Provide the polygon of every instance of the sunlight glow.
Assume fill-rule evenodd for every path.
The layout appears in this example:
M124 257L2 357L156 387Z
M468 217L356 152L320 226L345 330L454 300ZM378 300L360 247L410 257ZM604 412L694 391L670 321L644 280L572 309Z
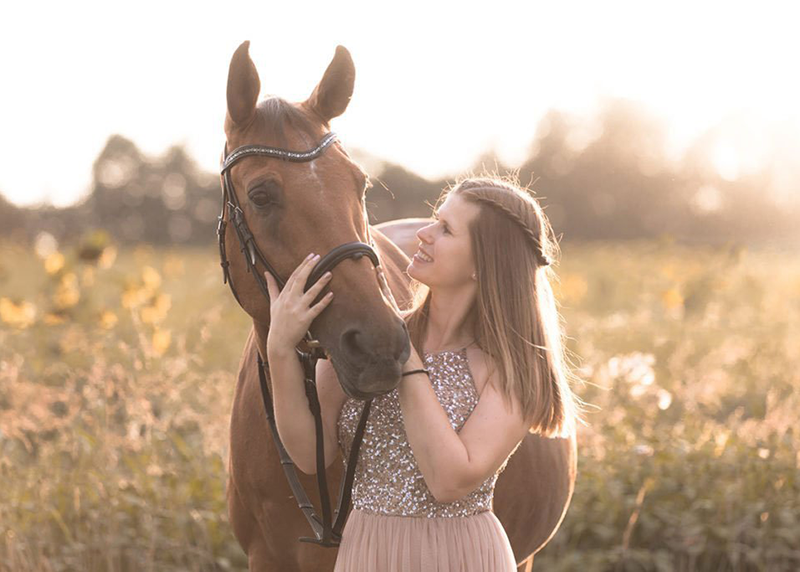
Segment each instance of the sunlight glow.
M540 120L550 109L560 109L586 121L569 136L569 144L577 153L600 135L591 118L603 98L620 97L639 102L664 122L668 157L675 161L720 121L747 114L747 126L714 135L713 165L728 179L763 167L776 150L768 143L773 125L790 125L798 133L800 86L791 61L800 47L800 36L794 30L791 3L763 2L756 6L678 1L658 5L628 1L601 3L570 1L555 3L497 1L492 7L411 1L390 14L374 2L351 2L347 7L320 2L296 6L249 1L224 9L185 2L158 3L148 0L133 5L104 2L51 3L44 19L39 4L15 4L15 22L0 38L1 53L16 55L0 60L4 89L0 115L4 136L0 141L0 192L18 205L47 201L63 207L88 194L93 162L112 133L132 139L145 154L160 154L173 144L184 144L202 168L216 172L222 147L226 78L231 55L242 40L251 39L251 54L261 77L262 97L273 92L293 101L307 98L340 43L352 52L358 74L350 108L332 124L349 148L363 153L367 162L393 161L426 177L452 176L472 166L477 157L493 152L512 168L528 157ZM47 145L44 153L26 152ZM102 175L125 178L123 172Z
M735 180L739 174L739 158L736 150L730 142L726 141L721 141L716 144L712 151L712 161L720 176L724 179L731 181Z

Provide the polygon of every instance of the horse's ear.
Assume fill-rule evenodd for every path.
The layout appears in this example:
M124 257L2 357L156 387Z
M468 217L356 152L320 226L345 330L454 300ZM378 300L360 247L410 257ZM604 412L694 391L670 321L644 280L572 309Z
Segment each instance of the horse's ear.
M249 55L249 41L244 41L237 49L233 55L230 63L227 86L227 104L229 117L237 125L244 126L250 121L255 111L257 101L260 91L260 80L256 68Z
M355 68L349 52L344 46L338 45L335 54L323 77L308 99L307 104L326 122L340 115L346 110L353 92L355 76Z

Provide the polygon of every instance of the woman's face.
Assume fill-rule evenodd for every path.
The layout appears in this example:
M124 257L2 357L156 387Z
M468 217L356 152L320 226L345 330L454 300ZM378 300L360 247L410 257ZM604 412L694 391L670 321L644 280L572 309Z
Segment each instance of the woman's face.
M450 193L433 215L436 221L418 230L416 235L420 242L418 249L407 269L409 276L433 288L440 287L451 288L475 282L471 275L475 272L474 260L469 232L469 224L479 215L480 207L461 198L456 193Z

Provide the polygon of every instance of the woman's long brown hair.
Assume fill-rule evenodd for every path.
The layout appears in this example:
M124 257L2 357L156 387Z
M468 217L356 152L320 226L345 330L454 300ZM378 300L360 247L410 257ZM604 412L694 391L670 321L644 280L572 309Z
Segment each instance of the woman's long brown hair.
M538 202L528 190L521 188L513 179L493 177L469 177L444 190L436 204L435 209L452 193L480 207L480 213L471 223L469 230L477 277L477 295L466 322L474 331L476 342L499 371L500 389L510 407L512 394L519 400L524 418L531 423L529 432L551 437L571 435L580 413L580 401L571 391L570 380L576 379L566 358L561 320L549 280L558 278L548 262L555 260L558 249L550 224ZM413 280L414 297L411 307L404 315L412 343L421 351L427 330L431 291L423 284Z

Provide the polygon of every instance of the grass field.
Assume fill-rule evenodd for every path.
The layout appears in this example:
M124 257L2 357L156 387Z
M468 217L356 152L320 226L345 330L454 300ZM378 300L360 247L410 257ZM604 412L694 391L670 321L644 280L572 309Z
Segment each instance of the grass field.
M72 248L41 243L37 251L7 243L0 248L0 571L245 570L245 559L227 524L225 497L228 419L236 368L250 323L222 282L215 248L192 250L117 249L96 233ZM556 293L561 303L573 360L586 383L575 390L592 405L579 435L579 474L572 505L557 535L536 559L535 571L800 570L800 441L798 415L800 408L800 257L795 253L752 251L742 248L688 248L666 241L617 244L564 244Z

